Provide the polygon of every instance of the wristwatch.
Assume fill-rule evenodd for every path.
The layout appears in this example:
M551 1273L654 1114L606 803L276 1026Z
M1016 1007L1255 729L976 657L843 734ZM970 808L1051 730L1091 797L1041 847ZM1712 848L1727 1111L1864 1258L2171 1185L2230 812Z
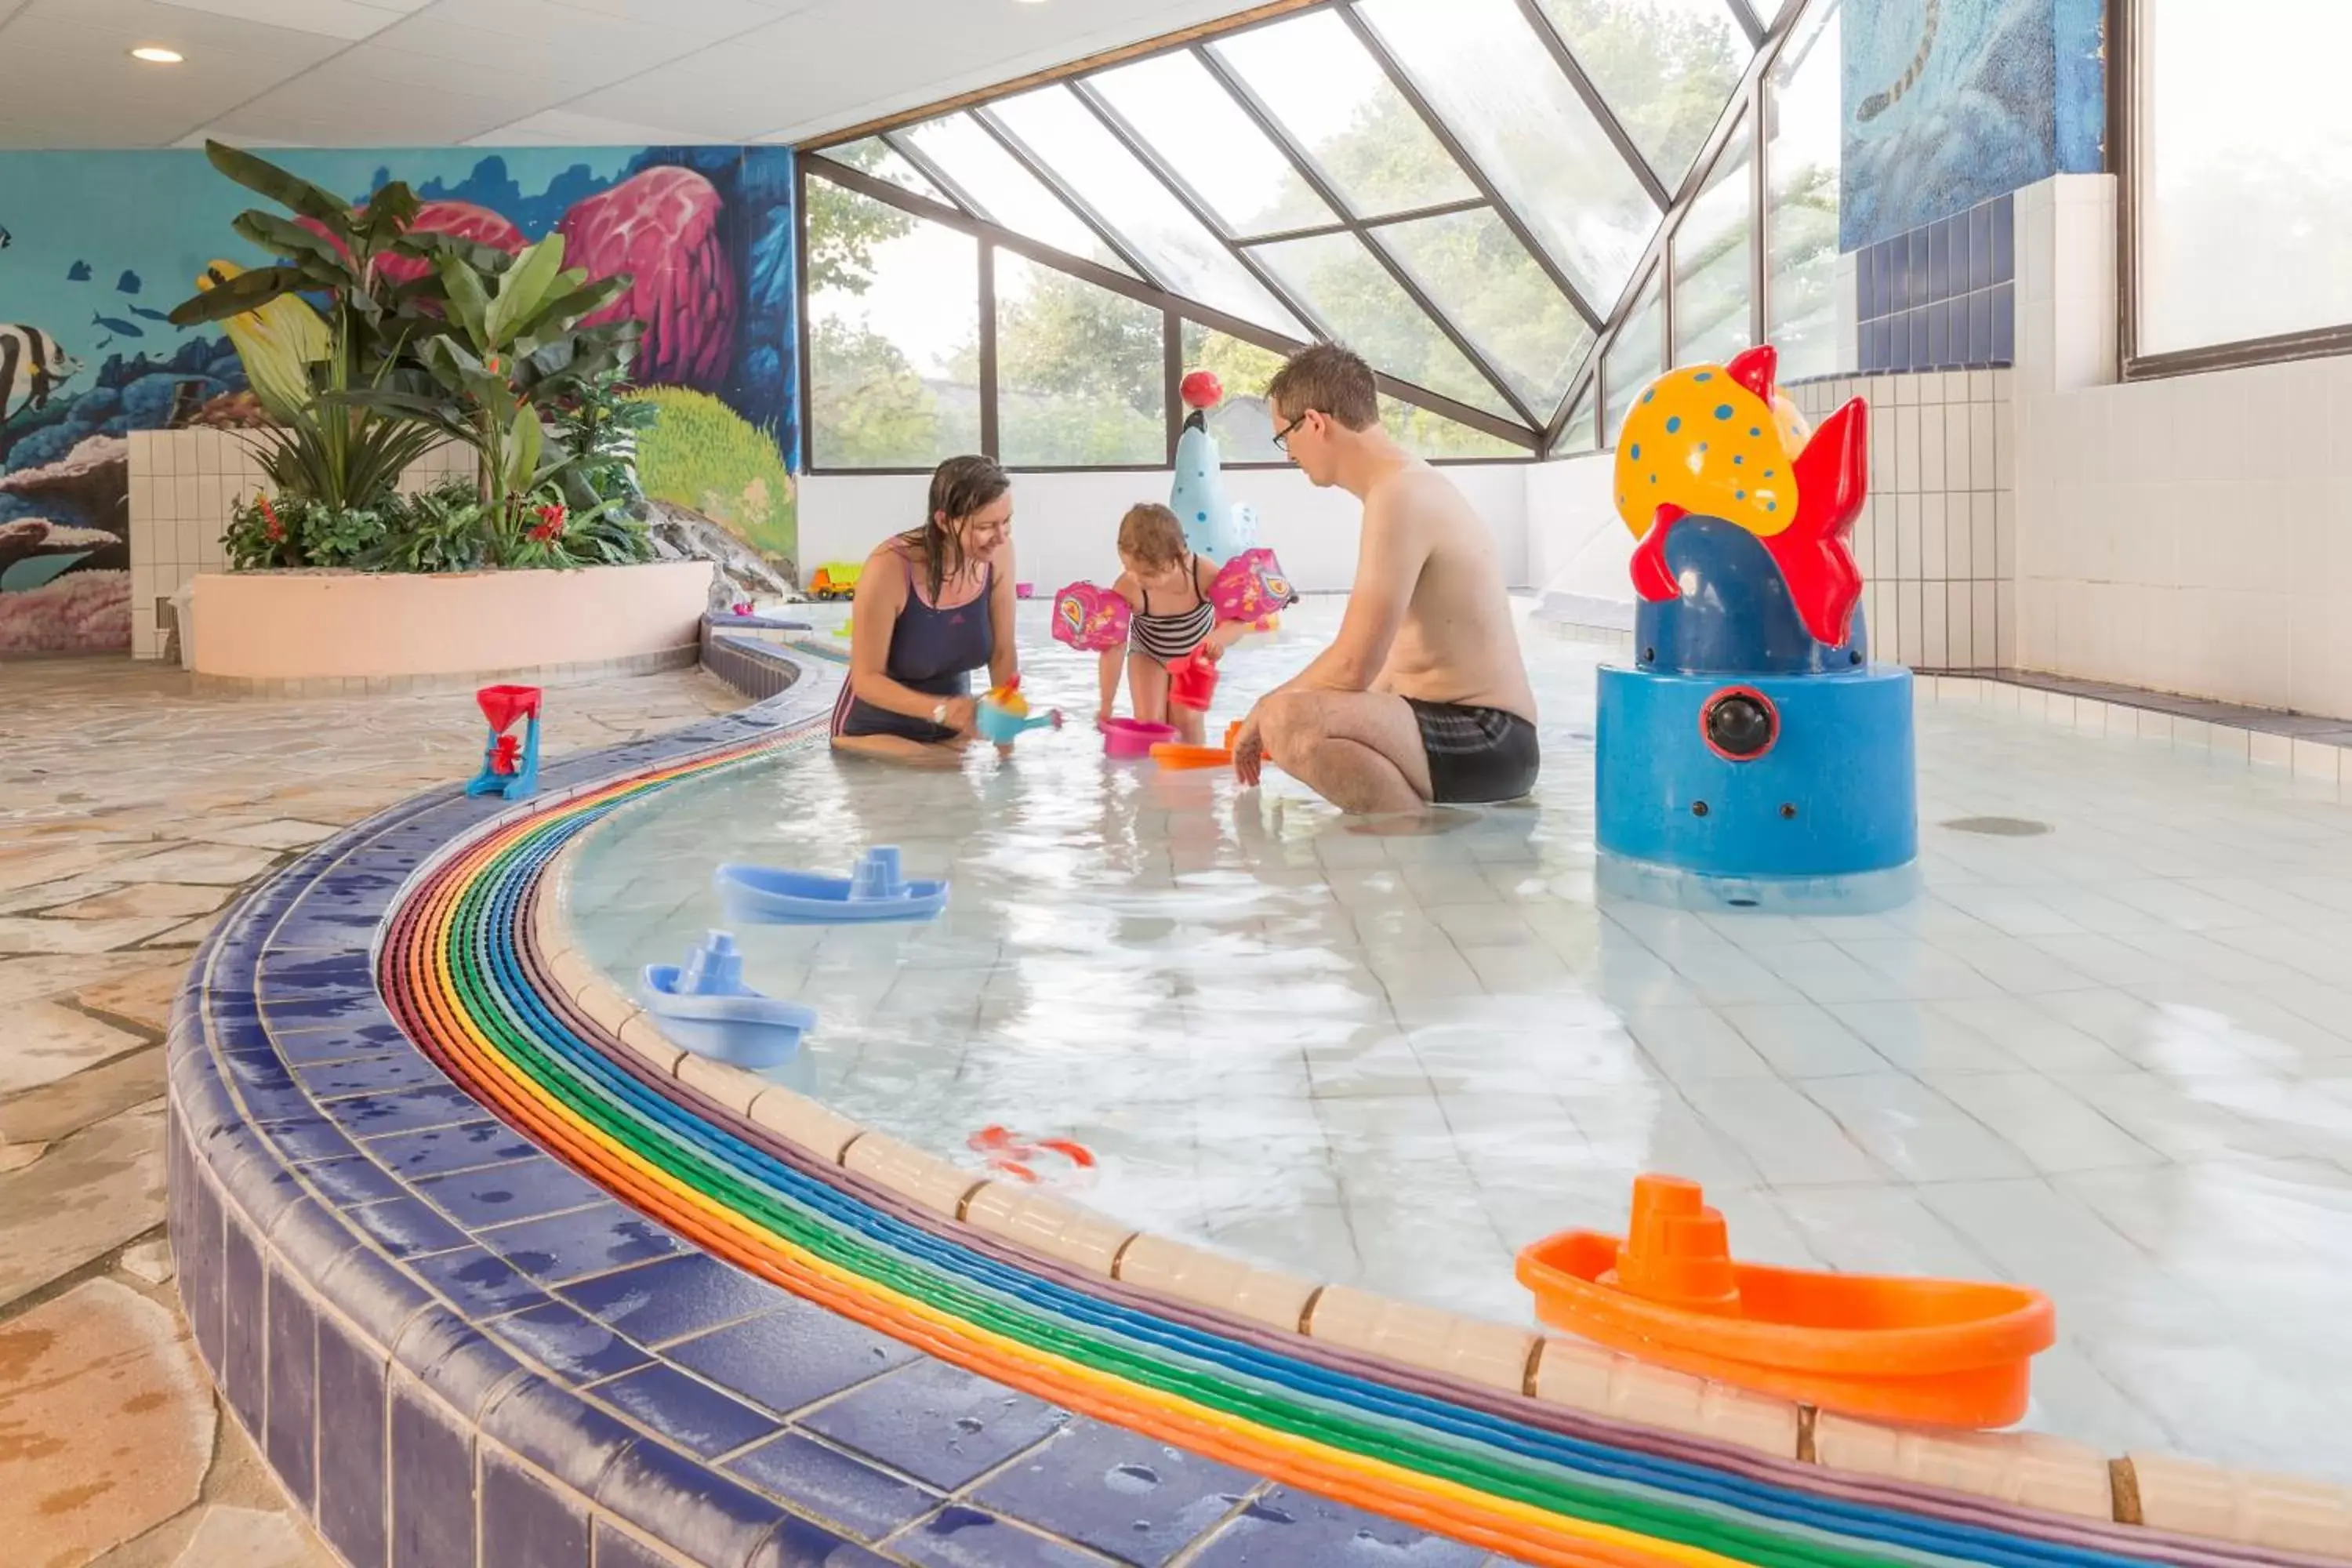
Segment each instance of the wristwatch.
M947 721L948 705L945 701L935 705L930 713L931 721L936 725L945 727Z

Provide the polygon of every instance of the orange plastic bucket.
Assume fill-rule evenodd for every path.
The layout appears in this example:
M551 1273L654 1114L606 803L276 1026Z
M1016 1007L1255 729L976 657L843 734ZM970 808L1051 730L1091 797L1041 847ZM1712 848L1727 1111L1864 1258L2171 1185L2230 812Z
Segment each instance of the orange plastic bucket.
M1658 1364L1847 1414L1904 1423L1978 1428L2004 1426L2022 1417L2028 1403L2031 1357L2055 1342L2054 1309L2044 1294L2020 1286L1931 1279L1839 1274L1739 1264L1730 1259L1720 1214L1704 1206L1698 1184L1664 1175L1636 1178L1633 1223L1627 1238L1589 1231L1562 1232L1532 1244L1519 1253L1516 1276L1534 1293L1538 1317L1547 1324Z
M1229 766L1232 762L1232 751L1223 748L1161 742L1151 746L1150 754L1154 763L1164 768L1180 770Z

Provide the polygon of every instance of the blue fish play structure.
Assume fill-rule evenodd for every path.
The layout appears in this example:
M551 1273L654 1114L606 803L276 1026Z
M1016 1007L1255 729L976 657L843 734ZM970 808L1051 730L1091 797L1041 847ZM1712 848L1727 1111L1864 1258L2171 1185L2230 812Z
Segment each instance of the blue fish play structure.
M1864 409L1858 399L1823 425L1790 468L1803 486L1795 520L1776 535L1696 510L1702 497L1687 480L1657 506L1635 557L1634 665L1599 671L1596 784L1597 879L1605 892L1692 909L1853 913L1894 908L1917 891L1917 837L1912 679L1906 668L1872 664L1859 578L1843 539L1864 497ZM1642 447L1621 437L1620 496L1698 468L1672 451L1629 462ZM1760 440L1772 365L1766 349L1734 361L1731 379L1762 387L1752 416ZM1704 383L1727 367L1675 372L1653 388L1664 403L1676 376ZM1733 394L1706 385L1705 401L1735 413ZM1637 433L1661 439L1684 421Z
M874 847L860 858L851 878L836 878L803 871L735 864L721 865L713 875L730 914L736 919L757 923L825 924L928 920L936 918L947 901L950 885L944 880L907 881L901 877L900 854L897 847Z
M1197 370L1184 378L1180 391L1190 409L1179 438L1170 506L1182 526L1189 549L1222 563L1249 548L1255 541L1256 516L1247 504L1228 502L1223 482L1220 449L1206 423L1206 412L1223 398L1223 391L1214 376Z
M662 1033L688 1051L752 1070L774 1068L795 1057L816 1016L809 1007L772 998L742 984L742 960L730 933L713 930L690 952L684 965L653 964L643 969L640 992L646 1012L659 1021Z

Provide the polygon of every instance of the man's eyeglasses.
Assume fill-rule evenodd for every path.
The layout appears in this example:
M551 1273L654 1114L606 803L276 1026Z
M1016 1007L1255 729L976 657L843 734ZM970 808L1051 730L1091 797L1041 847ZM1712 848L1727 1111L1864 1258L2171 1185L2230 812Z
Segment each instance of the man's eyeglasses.
M1273 437L1273 444L1287 457L1289 453L1289 438L1304 423L1308 415L1316 411L1307 410L1293 420Z

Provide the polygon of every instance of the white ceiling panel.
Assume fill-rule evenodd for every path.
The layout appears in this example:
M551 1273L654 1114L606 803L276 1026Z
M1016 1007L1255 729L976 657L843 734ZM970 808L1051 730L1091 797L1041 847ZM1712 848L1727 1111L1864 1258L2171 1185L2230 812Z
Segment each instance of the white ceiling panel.
M0 146L174 146L195 132L290 144L424 146L483 142L500 132L526 143L794 141L1250 7L1244 0L0 0L0 58L9 62L9 100L0 104ZM184 64L159 68L129 60L129 48L161 44L184 55Z
M158 0L159 4L172 8L253 22L354 41L367 37L433 0Z

